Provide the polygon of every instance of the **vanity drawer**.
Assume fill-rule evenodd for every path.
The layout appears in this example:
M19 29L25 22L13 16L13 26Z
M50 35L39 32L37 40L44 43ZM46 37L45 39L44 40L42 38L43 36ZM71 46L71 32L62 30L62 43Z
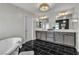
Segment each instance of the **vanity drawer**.
M54 39L52 38L47 38L47 41L52 42L54 42Z
M53 32L48 32L47 34L47 38L53 38Z
M41 40L46 40L47 39L46 36L47 36L46 32L42 32L41 35Z

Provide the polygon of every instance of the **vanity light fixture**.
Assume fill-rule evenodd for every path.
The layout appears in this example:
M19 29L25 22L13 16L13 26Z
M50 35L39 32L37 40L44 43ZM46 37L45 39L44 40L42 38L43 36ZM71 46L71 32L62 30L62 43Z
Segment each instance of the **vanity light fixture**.
M63 12L58 14L59 16L63 16L68 15L73 13L70 12Z
M61 16L65 15L65 13L59 13L59 16Z
M48 18L48 16L43 16L39 17L39 19L43 20Z
M66 16L72 14L72 12L65 11L63 12L58 13L58 16L57 14L56 19L59 17L64 16Z
M42 11L48 11L49 9L49 5L46 3L42 3L39 8L41 12Z

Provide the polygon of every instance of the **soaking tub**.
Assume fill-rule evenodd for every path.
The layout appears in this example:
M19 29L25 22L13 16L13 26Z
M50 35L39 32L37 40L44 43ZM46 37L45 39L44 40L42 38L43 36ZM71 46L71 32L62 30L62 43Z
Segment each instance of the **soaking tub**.
M10 38L2 40L0 40L0 55L10 55L15 49L21 45L22 41L22 39L18 37L14 38Z

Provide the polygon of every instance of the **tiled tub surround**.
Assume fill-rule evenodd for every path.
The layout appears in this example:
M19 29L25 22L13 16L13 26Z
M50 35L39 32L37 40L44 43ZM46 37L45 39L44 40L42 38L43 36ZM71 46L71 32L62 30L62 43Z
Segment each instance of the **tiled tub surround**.
M36 31L36 38L39 39L47 41L61 44L65 45L74 46L75 48L76 44L76 32L52 32L48 31L50 32L46 31Z
M24 44L23 45L21 49L20 48L20 52L27 51L34 51L34 54L37 55L76 55L77 53L76 49L74 47L66 46L63 45L50 42L38 39L34 40L32 40L28 42L27 42Z

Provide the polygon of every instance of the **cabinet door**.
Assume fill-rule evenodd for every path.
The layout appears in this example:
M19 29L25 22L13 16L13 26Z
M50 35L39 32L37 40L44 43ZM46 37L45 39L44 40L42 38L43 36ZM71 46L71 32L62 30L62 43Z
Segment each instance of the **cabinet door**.
M52 42L54 42L53 38L47 38L47 41Z
M53 32L48 32L47 35L47 41L52 42L54 42L53 36Z
M64 44L63 43L63 34L59 32L54 33L55 37L53 38L55 38L55 42L58 43Z
M41 40L47 40L47 33L45 32L41 32Z
M41 33L40 32L36 32L36 39L41 39Z
M72 34L67 34L69 35L64 35L64 44L74 46L74 35Z

